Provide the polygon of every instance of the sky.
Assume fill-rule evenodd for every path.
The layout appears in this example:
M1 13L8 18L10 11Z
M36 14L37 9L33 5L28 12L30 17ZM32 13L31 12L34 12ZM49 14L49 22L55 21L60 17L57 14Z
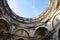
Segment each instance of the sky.
M31 18L35 17L39 15L45 10L49 3L49 0L7 0L9 6L14 13L19 16L27 18Z

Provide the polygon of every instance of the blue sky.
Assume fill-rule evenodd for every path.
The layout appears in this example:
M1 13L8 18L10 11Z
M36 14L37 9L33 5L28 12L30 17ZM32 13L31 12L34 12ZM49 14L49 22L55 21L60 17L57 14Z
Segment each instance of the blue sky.
M27 18L31 18L37 16L43 12L46 8L48 6L49 0L7 0L9 5L13 12L15 12L15 14L16 14L23 17Z

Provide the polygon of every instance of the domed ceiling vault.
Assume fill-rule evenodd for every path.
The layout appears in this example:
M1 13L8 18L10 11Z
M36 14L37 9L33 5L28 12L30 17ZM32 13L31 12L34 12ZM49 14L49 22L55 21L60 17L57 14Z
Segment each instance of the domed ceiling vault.
M1 2L0 6L1 4L0 9L1 13L3 14L2 17L7 18L5 19L9 20L9 22L13 24L13 23L19 25L20 26L21 24L21 26L25 25L23 26L30 27L37 27L47 23L48 22L52 19L58 10L59 8L59 3L60 1L58 0L50 0L48 5L46 9L45 8L45 12L44 10L41 15L36 18L32 19L33 18L24 18L16 15L9 7L6 0L0 0L0 4ZM24 25L22 25L22 24L23 24Z
M32 34L31 32L30 34L29 33L31 31L35 30L35 29L31 30L28 29L28 27L31 28L35 27L36 28L36 27L39 27L42 26L43 24L45 24L49 22L52 20L52 21L56 21L54 20L56 16L56 14L60 13L60 12L57 12L60 11L60 0L50 0L48 7L46 9L44 12L42 12L42 14L36 18L33 19L32 18L30 19L30 18L23 18L23 17L18 16L16 14L14 14L14 12L9 7L6 0L0 0L0 13L2 14L0 16L1 18L0 19L2 19L3 18L4 19L5 18L7 21L9 21L9 24L12 26L13 25L15 27L15 26L22 27L24 26L24 28L27 28L26 30L28 31L29 30L28 34L29 34L30 37L30 34ZM16 27L17 29L20 29ZM13 32L12 30L9 30ZM51 24L53 25L54 23ZM50 27L50 26L47 26ZM3 18L4 17L4 18ZM49 25L49 24L48 25ZM44 26L45 27L45 26ZM52 26L53 27L53 26ZM15 29L14 29L15 30ZM27 29L28 29L28 30Z
M58 4L58 0L57 1L55 0L50 0L48 7L46 9L41 15L34 19L26 18L20 17L14 14L13 12L9 7L6 0L2 0L2 5L3 3L2 7L3 5L4 12L6 12L10 17L18 22L28 24L32 24L37 22L41 23L45 23L49 21L57 10L57 9L59 5ZM55 11L55 9L56 9L56 10Z

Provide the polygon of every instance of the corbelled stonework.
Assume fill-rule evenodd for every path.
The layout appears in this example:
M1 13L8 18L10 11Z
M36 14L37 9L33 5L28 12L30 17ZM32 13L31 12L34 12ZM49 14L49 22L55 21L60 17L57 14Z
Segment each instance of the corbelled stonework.
M60 40L60 0L50 0L49 4L45 11L39 16L35 18L26 18L20 17L13 13L13 12L9 7L6 0L0 0L0 40ZM44 1L45 1L46 0L44 0Z

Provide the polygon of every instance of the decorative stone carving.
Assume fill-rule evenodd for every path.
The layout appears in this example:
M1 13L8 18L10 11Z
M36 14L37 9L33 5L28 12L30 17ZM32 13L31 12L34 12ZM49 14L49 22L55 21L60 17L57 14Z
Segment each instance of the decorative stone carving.
M0 9L1 9L0 13L2 13L0 15L2 14L3 16L0 17L0 32L1 34L0 35L2 35L3 32L3 36L0 36L0 40L60 40L60 36L59 35L60 35L60 31L59 30L60 29L60 25L59 25L60 23L59 22L60 22L60 19L59 18L60 18L60 12L59 11L60 11L60 0L50 0L48 7L46 8L46 10L43 12L43 14L41 14L39 17L33 19L29 19L29 18L23 18L23 17L20 17L14 14L9 7L6 0L0 0ZM52 27L48 23L50 23L52 25ZM53 30L48 30L49 28ZM33 33L33 36L30 35ZM1 18L3 18L2 20ZM6 21L4 19L6 19ZM13 24L15 24L14 26ZM38 27L38 29L36 29ZM26 30L24 30L25 28ZM13 32L12 34L11 32ZM8 21L8 23L7 22ZM9 25L9 24L11 24ZM17 26L17 25L19 25ZM49 25L47 26L47 25ZM45 26L43 27L43 26ZM11 30L11 29L13 29ZM33 30L31 31L31 30ZM38 30L36 31L36 30ZM2 8L2 9L1 8ZM2 11L2 12L1 11ZM58 14L58 15L57 15ZM14 27L15 27L15 28ZM51 27L51 28L50 27ZM22 29L23 28L23 29ZM34 29L34 30L33 29ZM1 33L2 32L2 33Z

